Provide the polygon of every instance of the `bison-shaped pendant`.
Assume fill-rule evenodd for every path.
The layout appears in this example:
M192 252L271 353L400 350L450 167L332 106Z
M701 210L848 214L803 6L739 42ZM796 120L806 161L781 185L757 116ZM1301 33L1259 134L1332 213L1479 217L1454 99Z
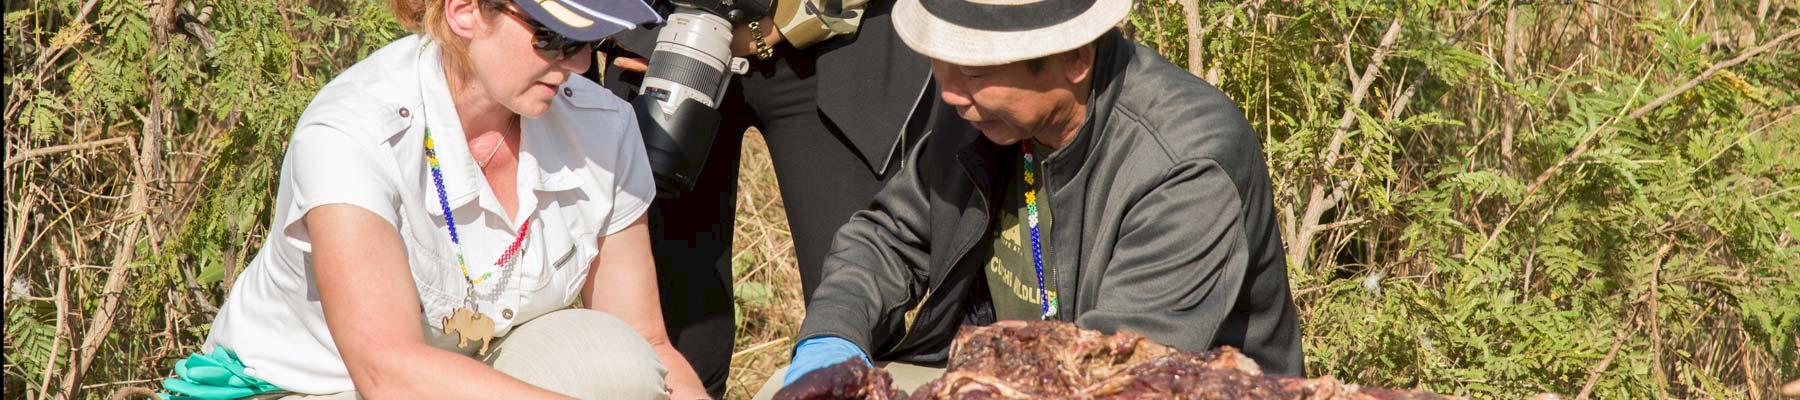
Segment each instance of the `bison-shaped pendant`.
M482 343L477 355L483 355L487 352L494 333L494 322L484 314L465 308L458 308L453 311L453 315L444 318L442 322L443 333L447 336L454 333L459 336L457 347L462 348L467 346L470 341L478 340Z

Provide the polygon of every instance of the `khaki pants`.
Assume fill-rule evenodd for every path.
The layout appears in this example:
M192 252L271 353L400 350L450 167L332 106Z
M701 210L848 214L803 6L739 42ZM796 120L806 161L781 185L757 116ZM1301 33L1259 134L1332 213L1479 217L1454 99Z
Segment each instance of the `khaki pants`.
M925 384L942 376L945 372L945 368L941 368L894 362L877 362L875 365L888 371L893 380L895 387L910 394ZM783 367L772 374L753 397L754 400L770 400L780 388L787 368Z
M545 314L510 331L482 361L519 380L550 391L582 399L667 399L668 393L664 387L665 368L647 342L623 321L609 314L586 309L567 309ZM256 398L291 400L361 400L361 395L353 391L326 395L308 395L288 393L264 395Z

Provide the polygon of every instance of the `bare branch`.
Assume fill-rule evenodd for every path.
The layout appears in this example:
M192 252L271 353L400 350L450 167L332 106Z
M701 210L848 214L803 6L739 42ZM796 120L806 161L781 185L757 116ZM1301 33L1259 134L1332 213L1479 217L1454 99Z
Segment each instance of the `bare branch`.
M1473 259L1479 257L1505 230L1507 226L1531 201L1536 193L1559 171L1569 163L1586 152L1595 139L1616 129L1621 119L1616 117L1606 124L1589 132L1562 158L1538 175L1527 189L1516 206L1506 214L1469 258ZM1641 118L1680 95L1694 88L1720 71L1743 63L1761 53L1773 48L1786 41L1800 35L1800 28L1795 28L1763 44L1748 50L1729 60L1716 64L1682 84L1665 92L1653 100L1624 115L1625 119L1635 120ZM1641 86L1647 76L1639 79Z
M1391 22L1374 53L1358 79L1353 83L1351 95L1339 120L1326 150L1325 165L1328 169L1340 159L1342 145L1347 138L1347 133L1355 124L1358 110L1369 89L1384 63L1386 58L1391 54L1393 45L1402 29L1402 19L1397 15Z
M1184 10L1187 35L1187 70L1194 75L1205 77L1204 66L1204 38L1206 31L1201 25L1201 3L1197 0L1178 0Z
M52 61L58 59L77 43L68 42L40 54L34 65L38 68L31 86L32 91L41 88L47 73L54 63ZM92 25L85 22L86 18L98 4L98 0L87 0L70 22L80 26L75 36L85 35ZM12 93L4 115L4 120L10 123L21 109L26 100L32 97L26 93Z
M1349 128L1355 124L1358 109L1389 54L1403 27L1401 16L1396 16L1391 22L1359 78L1353 82L1351 95L1345 104L1344 112L1329 142L1321 168L1327 170L1332 169L1339 160L1342 145L1347 139ZM1331 179L1329 173L1316 177L1307 194L1309 198L1293 241L1288 244L1288 259L1296 269L1306 267L1312 239L1319 230L1317 226L1325 211L1334 207L1343 196L1339 193L1327 195L1327 186ZM1347 38L1346 47L1351 46ZM1335 186L1344 186L1342 182Z
M3 166L9 168L18 163L38 157L72 151L96 148L124 143L130 139L127 137L118 137L81 143L67 144L27 150L6 159Z
M1505 19L1501 60L1503 75L1509 81L1519 80L1518 59L1520 37L1519 16L1519 8L1517 4L1509 4ZM1513 156L1513 140L1519 124L1518 117L1518 100L1513 96L1502 91L1500 95L1502 116L1501 124L1502 136L1500 143L1500 152L1502 160L1510 160Z
M4 256L4 286L5 290L11 291L15 273L19 266L18 261L26 231L27 222L36 204L38 197L34 192L25 191L20 196L24 198L16 207L10 210L14 213L7 226L8 240ZM9 209L16 205L8 204Z
M39 392L48 395L49 385L55 375L55 366L58 358L61 353L63 339L69 335L69 325L66 320L70 313L69 298L67 289L69 268L58 268L58 280L54 299L57 313L56 318L55 331L52 342L50 354L43 370L43 376L39 386Z
M1627 117L1633 119L1641 118L1680 95L1696 87L1719 72L1743 63L1758 55L1800 35L1800 28L1795 28L1763 44L1748 50L1729 60L1714 65L1688 81L1631 112Z
M1584 400L1588 398L1601 375L1608 369L1610 365L1617 355L1618 351L1624 343L1626 337L1638 330L1635 323L1632 328L1618 331L1613 341L1613 344L1607 353L1596 367L1591 370L1587 380L1580 391L1575 398L1575 400Z
M1421 69L1411 77L1409 84L1391 104L1389 114L1396 118L1408 108L1411 99L1426 81L1429 73L1429 69ZM1489 0L1474 12L1459 25L1456 32L1444 40L1441 46L1452 46L1459 42L1462 35L1466 33L1471 27L1490 11L1494 0Z
M135 257L141 229L152 229L153 220L147 213L152 204L153 181L161 175L161 157L164 132L163 118L167 113L165 101L159 94L159 84L155 79L147 82L149 115L140 117L143 124L142 140L137 145L133 188L126 215L131 216L120 244L116 249L101 296L101 303L87 329L83 331L83 340L63 381L64 395L74 397L79 395L80 379L97 355L106 337L111 331L121 305L121 299L130 274L130 263ZM149 52L152 57L159 53L167 39L167 34L159 34Z
M91 364L105 338L112 328L121 304L121 299L129 272L129 266L135 255L141 229L148 220L144 215L148 209L149 177L147 173L151 161L143 159L154 155L140 153L131 197L129 201L127 215L132 215L133 220L126 223L126 229L115 252L101 296L101 303L86 329L82 331L82 341L72 357L69 370L63 377L63 395L74 397L79 389L80 378ZM152 136L146 128L145 137Z

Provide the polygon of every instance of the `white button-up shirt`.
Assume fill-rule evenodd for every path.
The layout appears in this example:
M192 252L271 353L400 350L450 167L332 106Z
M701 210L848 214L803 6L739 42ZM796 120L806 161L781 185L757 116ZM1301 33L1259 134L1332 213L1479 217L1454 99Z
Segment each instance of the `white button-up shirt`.
M472 276L494 270L494 274L474 288L477 308L494 321L497 339L521 323L574 303L597 253L597 239L623 229L642 215L654 197L654 187L635 117L629 105L588 79L572 75L541 118L523 118L516 192L519 216L506 215L471 156L451 98L435 42L414 36L395 41L342 73L322 89L301 117L283 161L271 230L256 257L244 271L214 321L206 350L220 344L235 351L252 375L292 392L320 394L353 390L353 385L326 325L311 264L311 242L302 218L310 209L327 204L346 204L366 209L394 225L401 237L423 310L421 320L427 340L434 346L471 355L480 343L457 349L455 337L441 334L442 319L464 304L470 287L455 264L455 245L451 243L422 142L429 125L441 166L444 189ZM528 218L532 225L511 265L497 269L494 264Z

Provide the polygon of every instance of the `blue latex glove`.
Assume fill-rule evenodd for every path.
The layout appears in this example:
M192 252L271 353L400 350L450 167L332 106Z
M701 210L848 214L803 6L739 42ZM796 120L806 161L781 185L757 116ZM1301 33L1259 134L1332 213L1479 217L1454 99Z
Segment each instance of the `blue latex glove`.
M869 357L854 343L840 337L832 336L820 336L803 340L798 344L783 380L783 386L787 386L807 373L821 368L837 364L853 357L859 358L866 363L870 363Z

